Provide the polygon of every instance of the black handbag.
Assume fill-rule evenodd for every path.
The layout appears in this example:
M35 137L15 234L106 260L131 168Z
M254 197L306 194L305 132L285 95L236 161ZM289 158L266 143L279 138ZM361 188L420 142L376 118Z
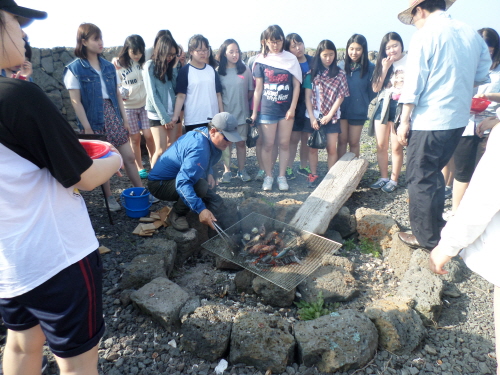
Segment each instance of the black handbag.
M307 145L312 148L319 149L325 149L327 144L327 138L325 133L324 132L323 127L319 126L321 127L318 130L314 130L314 131L309 137L307 141Z
M249 124L248 129L247 137L246 141L246 145L248 148L252 148L256 146L257 140L259 136L258 127L256 126L250 126Z

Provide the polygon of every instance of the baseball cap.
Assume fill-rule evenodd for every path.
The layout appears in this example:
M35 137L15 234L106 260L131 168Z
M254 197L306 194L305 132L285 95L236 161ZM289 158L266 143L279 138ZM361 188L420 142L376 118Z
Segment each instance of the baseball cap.
M231 114L227 112L222 112L215 115L211 120L211 124L217 129L231 142L238 142L243 140L237 130L238 124L236 118Z
M0 0L0 9L10 13L16 16L20 17L19 22L21 27L25 27L29 25L35 19L44 19L47 17L47 13L42 11L35 10L18 6L14 0Z

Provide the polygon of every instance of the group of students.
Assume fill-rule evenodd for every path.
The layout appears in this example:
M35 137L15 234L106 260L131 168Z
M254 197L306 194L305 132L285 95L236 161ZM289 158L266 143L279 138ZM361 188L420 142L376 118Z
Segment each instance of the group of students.
M375 117L375 130L382 178L372 186L389 192L395 189L402 162L402 147L393 147L393 175L391 181L387 178L387 147L397 96L403 84L404 60L403 43L398 33L389 33L384 37L376 65L369 61L366 37L355 33L347 42L345 60L339 63L335 44L329 40L321 40L313 57L305 54L304 40L295 32L286 36L278 25L269 26L261 35L261 51L245 65L238 43L233 39L224 40L215 57L207 39L199 34L190 38L187 53L189 61L169 30L160 30L155 39L150 59L146 60L145 42L138 34L127 37L119 55L110 63L102 57L103 48L102 33L96 25L84 23L78 29L75 53L77 59L67 66L63 77L82 131L87 134L106 134L106 139L120 151L127 175L134 186L142 186L141 178L148 178L148 173L142 163L140 144L141 132L145 139L152 169L161 154L181 136L183 132L206 126L211 118L223 111L231 113L238 121L238 130L243 140L236 143L237 176L246 182L252 179L246 170L246 139L249 126L258 126L259 132L256 148L259 170L254 179L263 181L262 190L271 191L274 182L273 168L279 155L278 189L288 191L288 181L295 178L293 163L300 142L300 167L297 172L306 176L310 187L318 185L318 150L307 146L308 136L321 127L327 137L328 169L349 149L359 157L361 131L368 117L368 107L376 92L384 92L379 96L381 105ZM221 183L229 183L232 177L231 148L223 153L224 168ZM121 209L106 183L105 194L111 210Z

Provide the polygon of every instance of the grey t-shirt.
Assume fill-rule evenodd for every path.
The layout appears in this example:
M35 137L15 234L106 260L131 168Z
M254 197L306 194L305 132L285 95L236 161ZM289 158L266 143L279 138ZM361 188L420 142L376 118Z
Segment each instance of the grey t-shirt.
M252 76L248 67L243 74L237 74L237 68L226 68L226 76L219 75L222 87L222 98L224 109L224 111L231 113L237 120L239 125L245 124L245 119L250 115L249 106L248 91L252 91L254 89Z

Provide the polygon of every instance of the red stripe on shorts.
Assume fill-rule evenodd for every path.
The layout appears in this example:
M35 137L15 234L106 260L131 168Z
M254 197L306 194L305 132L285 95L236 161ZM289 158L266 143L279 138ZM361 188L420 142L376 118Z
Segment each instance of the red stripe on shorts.
M90 278L93 276L88 272L83 261L84 260L88 263L88 259L86 258L81 260L78 262L84 278L87 290L89 303L88 312L88 322L89 338L93 337L95 323L93 318L95 306L95 300L94 291L92 287Z

